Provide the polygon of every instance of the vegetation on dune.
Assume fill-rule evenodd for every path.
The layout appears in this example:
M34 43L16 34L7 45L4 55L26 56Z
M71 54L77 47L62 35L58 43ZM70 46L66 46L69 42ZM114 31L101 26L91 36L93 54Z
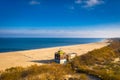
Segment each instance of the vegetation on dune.
M102 79L103 80L120 80L120 39L111 39L113 40L109 46L104 47L100 49L96 49L87 53L87 54L80 56L78 56L75 58L70 62L65 65L56 64L54 63L47 65L43 65L39 66L37 65L33 65L29 67L25 68L21 67L16 67L10 68L0 72L0 80L64 80L68 77L69 80L89 80L88 76L84 75L86 74L82 74L79 76L78 77L79 73L84 73L93 75Z
M51 64L47 65L43 65L39 66L37 65L32 65L26 68L20 67L14 67L7 69L4 71L2 72L1 70L0 79L1 80L66 80L64 79L73 80L79 80L77 79L82 80L89 80L88 76L84 74L80 74L79 76L79 74L75 74L71 68L69 64L65 65L63 65L53 63Z
M81 56L76 57L76 58L71 62L70 63L73 69L77 72L84 72L88 74L91 74L100 78L103 80L120 80L120 39L114 39L114 40L109 46L101 48L102 49L98 49L88 52L89 53Z
M25 68L19 67L15 67L7 69L3 72L2 73L0 77L0 80L60 80L62 79L64 75L69 74L73 73L72 72L69 67L63 65L55 64L52 64L48 65L41 65L43 66L33 65L32 66Z

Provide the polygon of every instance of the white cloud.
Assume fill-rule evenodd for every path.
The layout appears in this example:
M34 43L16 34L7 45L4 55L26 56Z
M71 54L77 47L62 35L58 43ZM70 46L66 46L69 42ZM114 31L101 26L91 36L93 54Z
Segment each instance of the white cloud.
M10 36L15 37L67 37L65 38L69 37L88 38L92 37L95 38L103 37L104 39L104 37L107 38L116 37L120 37L120 23L114 23L112 24L105 24L90 26L72 26L68 28L63 29L61 28L48 29L32 28L18 28L20 29L16 28L10 29L0 28L0 37L12 37Z
M77 7L87 8L90 9L88 8L93 8L94 7L105 3L104 0L74 0L74 7L75 5L77 9ZM76 4L77 4L77 5L76 6ZM79 5L79 6L78 7L78 5Z
M28 3L31 5L39 5L41 3L39 1L33 0Z
M49 30L43 29L44 30L38 29L0 29L0 38L1 36L6 37L11 37L9 36L16 37L67 37L65 38L70 37L76 38L74 37L81 38L79 37L84 38L91 38L89 37L94 38L101 38L99 37L104 38L104 37L107 38L116 37L120 37L120 24L114 25L110 24L112 25L104 25L94 26L94 30L93 27L91 30L90 28L86 30L87 29L75 29L75 26L74 29L60 29L54 30L50 29L52 30L48 29Z
M87 0L86 2L85 0L85 5L82 7L87 7L88 8L89 7L93 7L97 5L103 4L105 2L102 0Z

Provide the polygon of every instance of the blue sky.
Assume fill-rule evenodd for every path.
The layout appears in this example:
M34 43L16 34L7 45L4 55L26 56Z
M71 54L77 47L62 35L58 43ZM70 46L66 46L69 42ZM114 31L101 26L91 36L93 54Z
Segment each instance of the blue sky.
M120 37L120 0L0 0L0 37L108 37Z

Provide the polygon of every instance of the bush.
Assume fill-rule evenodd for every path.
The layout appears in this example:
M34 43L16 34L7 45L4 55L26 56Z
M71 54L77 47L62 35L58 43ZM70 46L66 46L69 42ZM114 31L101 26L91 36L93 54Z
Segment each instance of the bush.
M42 65L40 66L36 65L32 65L26 68L18 67L14 67L7 69L3 72L2 72L0 76L0 80L21 80L25 79L30 80L34 80L39 79L44 80L48 79L49 80L60 80L62 79L64 75L72 73L72 70L70 69L70 65L65 65L55 64L52 64L48 65Z

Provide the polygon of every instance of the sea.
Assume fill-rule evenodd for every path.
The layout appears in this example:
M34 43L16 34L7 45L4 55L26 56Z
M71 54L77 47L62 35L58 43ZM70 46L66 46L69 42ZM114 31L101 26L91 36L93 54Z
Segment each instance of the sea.
M73 45L82 44L97 42L104 40L104 38L0 38L0 53L3 52L19 51L28 50L35 49L48 48L52 47L65 46Z

